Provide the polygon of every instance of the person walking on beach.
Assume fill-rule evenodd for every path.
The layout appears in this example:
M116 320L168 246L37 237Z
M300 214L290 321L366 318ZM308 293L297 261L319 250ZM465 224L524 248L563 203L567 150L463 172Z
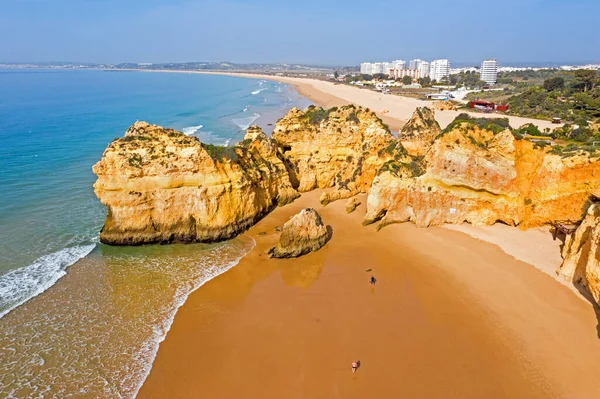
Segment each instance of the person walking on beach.
M376 282L376 280L374 276L372 275L370 279L370 282L371 286L375 286Z
M352 362L352 373L354 374L358 368L359 368L361 364L360 360L356 360L358 361Z

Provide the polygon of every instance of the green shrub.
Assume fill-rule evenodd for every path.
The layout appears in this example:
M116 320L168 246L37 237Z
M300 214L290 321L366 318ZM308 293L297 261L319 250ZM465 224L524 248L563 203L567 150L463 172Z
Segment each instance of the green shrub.
M236 147L224 146L217 146L210 144L204 144L203 142L202 146L214 160L220 160L224 159L229 160L233 162L239 162L239 158L236 152Z

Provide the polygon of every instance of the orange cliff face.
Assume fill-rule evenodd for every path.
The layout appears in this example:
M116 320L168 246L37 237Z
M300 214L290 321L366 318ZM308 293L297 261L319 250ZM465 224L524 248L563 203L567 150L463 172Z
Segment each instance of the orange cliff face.
M488 130L468 121L452 123L449 129L436 137L427 149L420 148L413 157L409 153L405 159L393 162L380 170L369 192L365 225L380 220L382 226L389 223L411 221L420 226L426 226L467 222L478 225L485 225L501 222L511 225L525 227L538 226L557 220L566 219L579 220L583 212L583 207L592 190L600 184L600 164L598 158L583 154L567 157L551 154L525 140L516 140L510 131L500 129Z
M99 178L94 185L95 193L109 211L100 236L101 242L118 245L135 245L149 243L192 242L210 242L231 238L248 228L277 205L282 205L292 201L298 196L289 179L287 168L280 158L281 154L276 145L258 128L250 128L241 147L223 147L205 146L196 139L179 132L142 122L137 122L129 128L124 137L113 141L105 151L102 158L92 169Z
M587 290L592 296L596 302L600 304L600 203L594 203L589 208L584 219L574 234L567 235L565 243L562 250L562 254L564 261L558 271L559 277L564 280L570 282Z
M337 191L331 194L325 194L326 198L321 201L325 203L338 199L349 197L359 192L367 192L379 168L387 158L385 150L395 140L387 127L372 111L351 105L335 108L327 110L314 106L302 111L294 108L283 118L278 121L273 132L273 138L283 150L286 157L294 167L292 179L298 181L298 190L304 192L319 188L337 187Z

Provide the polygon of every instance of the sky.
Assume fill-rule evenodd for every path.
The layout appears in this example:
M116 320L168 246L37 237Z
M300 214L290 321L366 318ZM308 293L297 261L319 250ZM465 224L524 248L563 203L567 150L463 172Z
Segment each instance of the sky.
M418 1L356 0L214 0L0 0L0 62L49 62L67 61L92 63L226 61L237 63L297 63L321 65L357 65L361 62L420 58L425 60L447 58L456 63L476 63L485 58L497 58L500 63L537 62L600 62L600 34L597 26L600 13L600 0L437 0Z

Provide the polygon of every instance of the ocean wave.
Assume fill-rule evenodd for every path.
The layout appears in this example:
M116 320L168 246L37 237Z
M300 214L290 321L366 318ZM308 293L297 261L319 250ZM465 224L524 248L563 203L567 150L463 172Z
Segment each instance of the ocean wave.
M66 268L70 266L87 255L95 248L95 244L88 244L66 248L54 253L43 256L30 265L9 272L0 277L0 319L30 299L42 293L52 286L62 277L66 274Z
M267 88L261 88L256 90L255 90L251 92L252 95L256 95L262 92L263 91L267 90Z
M246 105L243 110L242 112L247 112L249 109L249 105Z
M188 136L194 135L196 132L202 128L203 128L203 125L196 125L198 126L193 126L187 127L182 129L182 133L183 133Z
M260 116L260 114L256 113L255 113L250 116L241 118L234 118L233 117L232 122L240 128L240 130L247 130Z

